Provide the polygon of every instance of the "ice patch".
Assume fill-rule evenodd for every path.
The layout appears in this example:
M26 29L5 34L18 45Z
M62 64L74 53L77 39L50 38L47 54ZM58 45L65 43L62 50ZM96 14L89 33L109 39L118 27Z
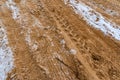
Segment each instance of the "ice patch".
M7 76L7 72L8 74L13 68L14 67L13 62L13 53L10 47L8 47L8 42L7 35L5 30L0 23L0 80L6 80Z
M69 5L73 7L74 11L78 14L83 16L84 20L86 20L87 23L96 28L100 30L106 34L104 35L110 35L115 38L115 39L120 40L120 26L116 25L115 23L111 22L106 19L99 13L94 10L90 7L81 2L76 2L76 0L69 0Z

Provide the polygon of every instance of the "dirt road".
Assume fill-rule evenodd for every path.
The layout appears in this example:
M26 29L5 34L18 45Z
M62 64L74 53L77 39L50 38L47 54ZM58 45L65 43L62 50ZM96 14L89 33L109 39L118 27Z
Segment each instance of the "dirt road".
M0 26L6 30L6 37L9 41L5 45L11 48L12 54L10 52L6 52L2 53L4 46L0 45L0 63L4 63L2 59L1 55L11 54L14 57L8 56L12 60L7 62L5 68L12 67L8 70L4 70L0 65L0 73L0 79L3 80L61 80L120 80L120 33L119 35L120 26L119 28L120 22L120 5L118 0L102 0L104 1L96 0L40 0L0 0ZM99 25L99 20L105 24L100 23ZM0 36L0 40L4 38ZM13 62L13 64L10 65L10 62ZM103 26L104 30L100 28ZM109 26L112 27L113 28L109 28ZM112 31L115 29L117 31ZM0 43L3 44L2 41ZM4 58L7 59L9 58Z

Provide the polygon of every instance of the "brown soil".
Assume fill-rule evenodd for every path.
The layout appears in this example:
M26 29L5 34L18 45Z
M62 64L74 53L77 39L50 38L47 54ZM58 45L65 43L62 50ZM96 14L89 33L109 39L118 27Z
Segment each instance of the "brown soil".
M3 4L5 3L5 0L0 0L0 6L1 4L0 11L0 18L3 22L6 28L8 33L9 43L13 51L14 55L14 63L15 67L12 71L12 72L8 74L8 76L7 80L120 80L120 41L118 41L108 36L105 36L102 32L91 27L78 15L76 14L70 6L65 5L63 0L26 0L25 4L22 3L23 0L14 0L14 1L20 9L20 13L22 17L21 22L18 20L14 20L12 17L11 13L12 13L7 7L2 5ZM99 4L94 6L92 2L99 3L106 6L106 8L112 5L117 7L118 8L113 7L110 9L116 10L119 14L120 4L119 6L120 1L118 0L105 0L81 0L103 14L108 15L104 17L106 17L110 19L119 24L120 23L120 19L118 19L118 16L112 16L104 12L100 6L99 8ZM27 34L28 34L29 29L31 31L29 34L31 38L31 44L27 43L25 39ZM73 54L69 51L72 49L76 50L77 54ZM42 24L40 25L35 25L36 20ZM34 50L32 47L33 45L37 45L37 46ZM64 40L66 42L65 43L60 41ZM113 18L118 20L117 21L113 20L113 19ZM114 1L117 3L113 4Z

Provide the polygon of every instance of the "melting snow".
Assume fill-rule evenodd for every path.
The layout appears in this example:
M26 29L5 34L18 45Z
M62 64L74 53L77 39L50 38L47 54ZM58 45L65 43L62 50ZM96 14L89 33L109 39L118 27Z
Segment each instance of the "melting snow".
M63 48L64 48L66 43L64 39L63 38L60 42L60 45L61 43Z
M25 39L28 44L30 45L31 43L31 38L30 33L31 35L31 31L32 30L28 29Z
M2 28L0 24L0 80L6 80L7 76L7 73L11 71L12 70L14 66L13 65L13 55L11 54L13 54L10 47L8 47L8 41L5 29L3 27Z
M75 55L77 52L75 49L72 49L71 48L70 53Z
M33 16L34 22L33 27L37 26L38 27L42 29L44 28L40 22L39 19L38 19Z
M38 48L37 42L32 40L31 37L31 35L30 35L32 31L30 30L32 29L28 29L27 34L26 32L25 40L30 47L30 48L32 51L36 51Z
M119 13L113 10L107 9L105 9L105 12L110 15L113 16L119 16Z
M85 18L83 19L86 20L88 24L89 24L94 27L100 30L106 34L106 35L110 35L108 34L113 35L111 36L118 40L120 40L120 26L119 26L114 23L110 22L106 19L99 13L94 10L88 6L81 2L77 3L76 0L70 0L69 2L70 6L72 6L76 13L81 15Z
M67 4L68 0L64 0L65 4Z
M32 50L36 51L38 49L38 45L37 44L33 44L32 49Z
M18 8L13 0L9 0L5 2L7 3L6 4L7 6L12 12L13 19L18 19L20 17L19 8Z
M60 42L61 44L65 44L66 43L64 39L63 38Z

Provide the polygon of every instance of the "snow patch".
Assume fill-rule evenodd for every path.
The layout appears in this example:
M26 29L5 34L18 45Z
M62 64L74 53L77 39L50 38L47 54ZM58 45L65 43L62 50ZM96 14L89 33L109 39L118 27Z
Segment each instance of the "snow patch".
M95 28L99 29L100 30L106 35L110 35L115 38L115 39L120 40L120 26L119 26L112 22L110 22L106 19L99 13L94 10L90 7L81 2L76 2L76 0L69 0L69 5L73 7L74 11L78 14L83 16L84 20L86 20L87 23Z
M64 0L64 3L67 4L68 0Z
M38 48L37 42L32 40L31 37L31 32L32 32L29 28L26 34L25 39L25 40L30 47L30 48L32 51L36 51Z
M110 15L113 16L119 16L119 13L113 10L107 9L105 9L105 12Z
M70 49L70 53L75 55L77 52L75 49Z
M64 39L63 38L60 42L61 45L62 43L62 48L64 48L66 43Z
M61 44L65 44L66 43L64 39L63 38L60 42Z
M13 68L14 67L13 62L13 53L10 47L8 47L8 43L9 45L8 41L6 31L2 26L0 23L0 80L6 80L7 76L7 72L8 74Z
M33 44L32 49L32 50L36 51L38 49L38 45L37 44Z
M13 0L9 0L5 2L7 3L6 4L8 8L12 11L12 15L13 19L19 19L20 16L19 9L16 5L16 4Z
M31 35L30 37L31 30L29 29L26 34L25 41L30 45L32 41L31 40Z
M36 26L42 29L44 28L38 19L33 16L34 22L33 27L37 27Z

